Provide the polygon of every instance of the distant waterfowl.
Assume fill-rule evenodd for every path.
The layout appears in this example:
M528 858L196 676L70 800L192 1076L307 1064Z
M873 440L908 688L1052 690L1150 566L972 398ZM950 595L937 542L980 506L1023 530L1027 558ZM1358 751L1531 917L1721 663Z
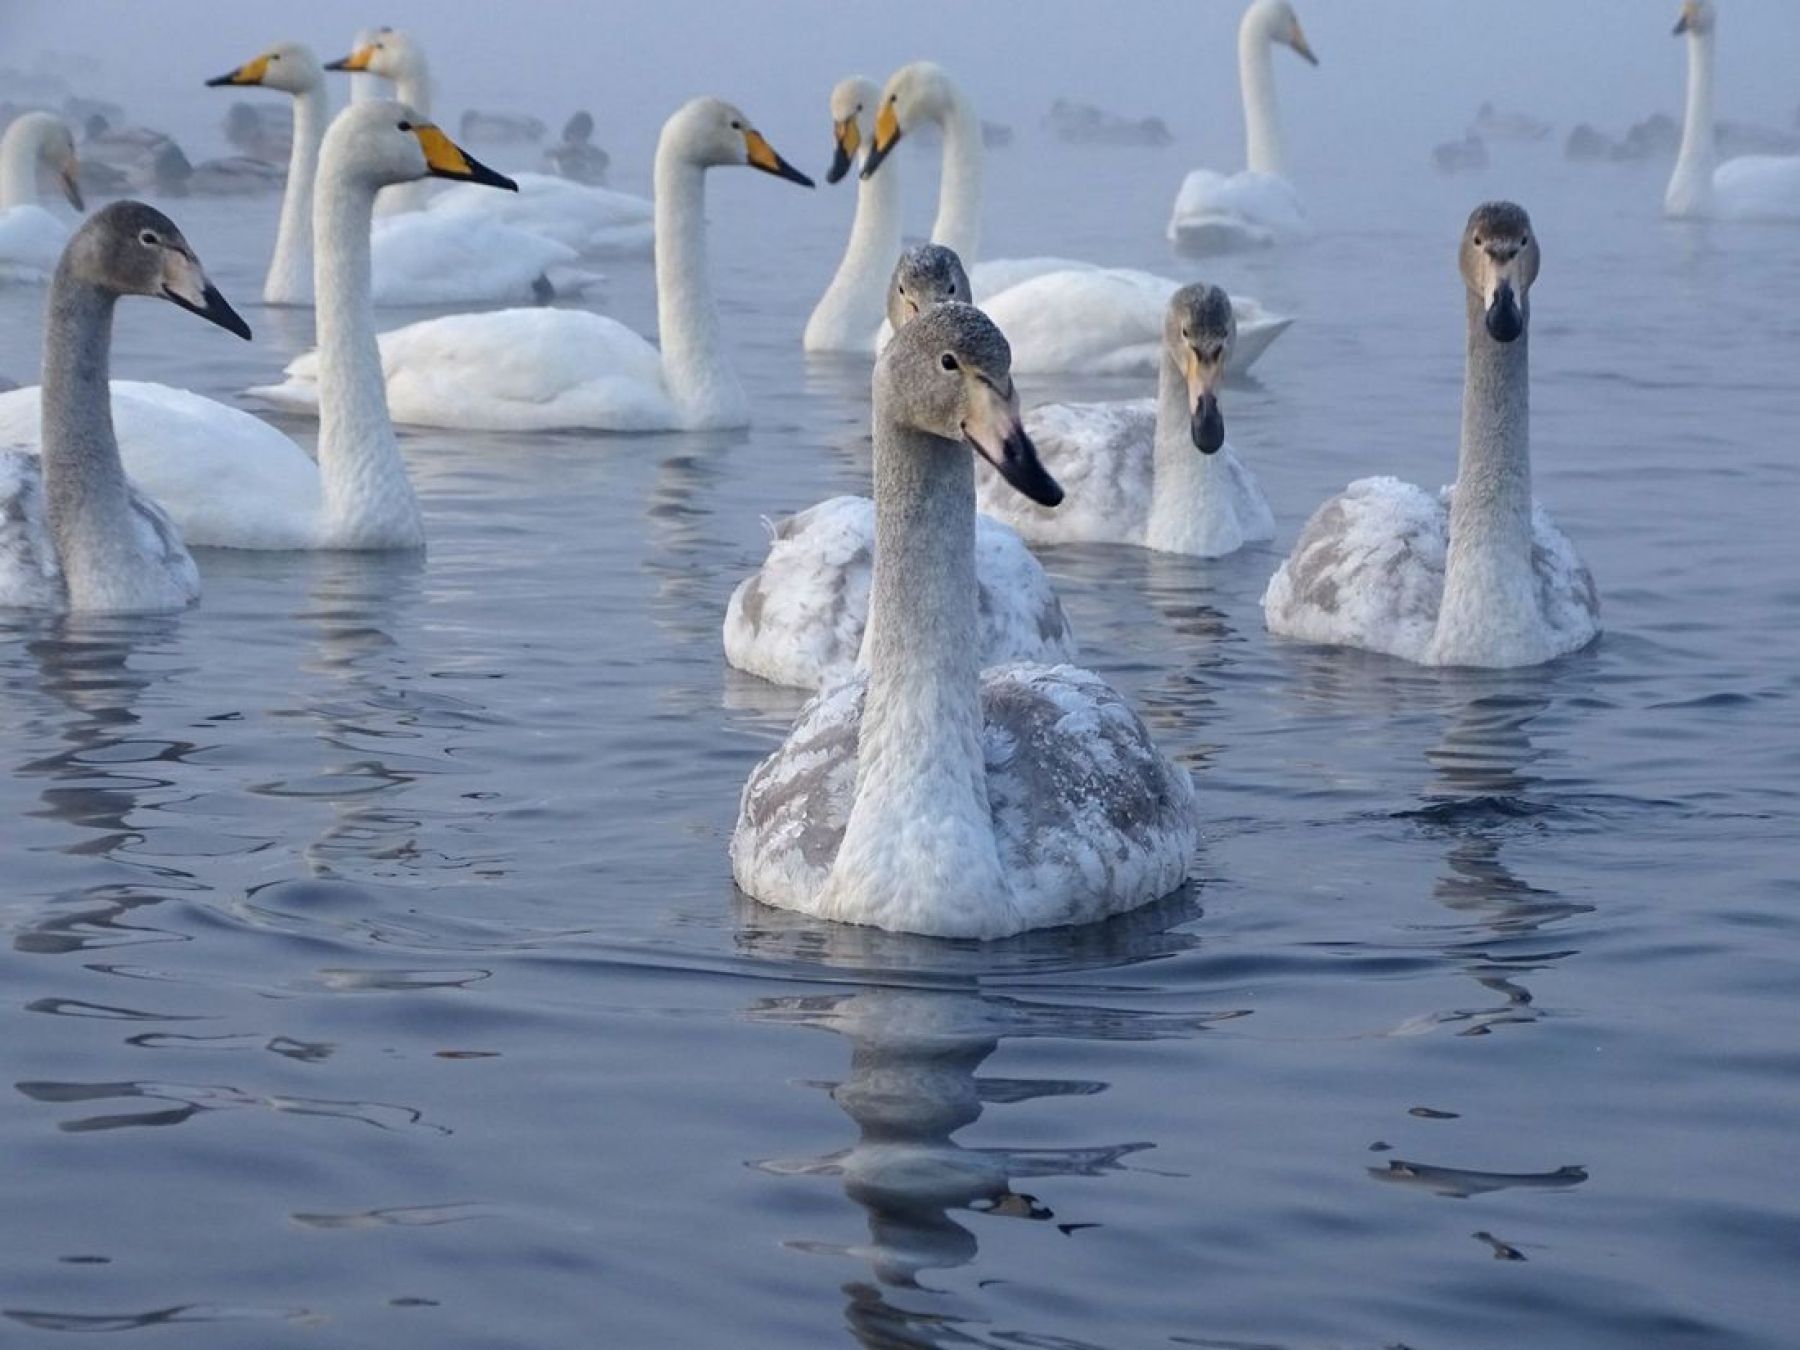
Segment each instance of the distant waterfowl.
M55 175L71 207L83 210L79 165L72 133L64 122L48 113L30 112L13 119L0 138L0 281L47 282L70 238L70 225L40 204L38 181L41 170Z
M1719 164L1714 121L1714 46L1717 15L1711 0L1685 0L1674 33L1688 38L1688 85L1686 111L1680 153L1665 195L1665 214L1676 218L1774 222L1800 221L1800 157L1748 155Z
M1012 493L994 470L977 465L977 500L982 510L1007 523L1031 543L1121 542L1166 552L1216 558L1274 536L1272 512L1256 480L1227 444L1218 395L1237 330L1229 297L1218 287L1195 283L1178 290L1166 306L1157 399L1119 403L1053 404L1032 409L1024 423L1045 465L1070 496L1053 511Z
M864 643L876 533L876 504L868 497L840 495L775 524L768 558L731 596L724 625L724 643L728 664L779 684L817 690L852 673ZM1018 661L1073 661L1077 652L1063 609L1044 570L1013 530L983 514L976 517L979 641L982 666ZM894 269L888 297L888 317L896 330L936 304L969 299L968 280L955 253L934 244L908 249Z
M1114 114L1091 104L1059 98L1054 100L1044 120L1044 125L1054 138L1066 144L1118 147L1158 147L1167 145L1174 140L1163 118L1154 116L1132 119Z
M104 114L95 113L83 125L82 155L86 165L105 165L116 172L116 180L124 190L177 196L186 194L194 167L178 143L169 135L147 127L114 125Z
M604 149L593 143L595 124L593 116L584 110L572 115L564 126L559 142L544 151L545 168L558 176L586 186L603 186L606 181L611 159Z
M1135 908L1180 886L1198 841L1194 794L1186 771L1163 756L1128 705L1098 677L1068 666L980 667L973 455L995 462L1017 489L1049 505L1061 497L1020 424L1005 337L978 309L954 302L934 307L898 331L876 364L874 383L876 550L866 646L867 673L839 683L807 704L785 744L754 771L745 787L731 849L734 876L742 890L764 902L826 919L944 937L992 939L1034 928L1081 923Z
M1472 213L1461 244L1460 268L1467 291L1468 360L1457 484L1436 497L1392 478L1361 479L1317 510L1268 587L1262 602L1270 631L1306 641L1359 647L1434 666L1516 667L1541 663L1585 646L1599 632L1598 599L1592 578L1569 541L1531 497L1528 350L1531 290L1539 269L1539 245L1526 211L1510 202L1488 203Z
M1239 26L1239 73L1246 132L1247 170L1228 175L1205 169L1191 171L1179 191L1167 231L1170 241L1184 251L1208 254L1263 247L1308 237L1312 230L1296 189L1288 182L1284 142L1276 109L1272 47L1284 44L1313 66L1318 64L1290 0L1252 0Z
M377 306L467 303L482 301L541 301L558 293L577 294L598 279L578 266L576 251L547 238L481 218L408 212L383 216L376 223L371 243L372 299ZM263 87L292 95L294 119L286 186L275 246L263 291L265 304L301 307L313 303L313 195L329 111L323 68L309 47L288 41L273 46L249 62L205 83L214 87Z
M289 438L247 413L178 389L120 384L111 391L127 467L179 523L189 543L248 549L405 549L423 546L424 525L387 412L371 302L369 241L376 192L384 185L429 174L505 187L508 181L466 155L438 130L398 104L373 100L352 104L334 120L325 137L320 162L316 207L320 420L316 462ZM35 416L38 390L0 395L0 445L24 439Z
M447 189L428 197L420 190L396 203L395 209L428 207L433 211L453 212L464 219L480 218L536 233L587 256L641 256L650 253L653 240L653 206L643 198L602 188L586 186L548 174L521 173L514 176L520 191L502 203L491 194ZM430 75L421 44L406 33L383 29L348 57L328 65L327 69L362 71L395 80L402 102L430 96Z
M1158 367L1164 309L1180 282L1151 274L1052 257L1005 259L971 266L980 241L983 155L973 106L946 71L931 62L917 62L898 70L884 87L872 150L861 171L865 178L876 174L908 129L924 124L943 128L942 169L938 210L931 241L950 247L969 266L974 299L1009 336L1015 373L1153 373ZM1269 313L1253 299L1233 297L1240 332L1231 373L1246 372L1292 321Z
M1481 104L1469 128L1469 134L1474 137L1497 141L1534 142L1543 141L1553 134L1553 126L1522 112L1500 110L1490 101Z
M113 310L120 295L143 295L164 298L247 339L251 332L210 282L180 230L160 212L138 202L118 202L99 211L72 236L51 281L46 329L41 414L41 455L18 449L0 450L0 607L101 612L153 612L184 608L200 595L199 574L178 530L156 503L127 480L110 416L108 384Z
M708 168L745 165L810 188L812 181L785 162L739 110L715 98L692 100L668 119L659 140L655 172L658 245L655 258L661 350L610 317L579 310L514 310L457 315L416 324L381 335L380 348L389 404L395 419L412 424L495 430L591 429L629 432L687 430L748 425L749 403L729 361L708 278L704 181ZM250 391L278 406L306 412L318 402L318 354L307 353L289 365L285 383Z
M501 146L531 146L543 141L548 129L542 120L532 115L474 109L468 109L463 112L458 125L459 136L466 143L480 143Z
M885 311L893 259L901 247L900 174L892 168L886 173L857 179L857 204L846 250L833 279L808 320L802 341L806 351L872 352ZM830 109L834 130L834 153L826 181L836 183L867 160L873 146L871 135L881 91L872 79L855 75L840 82L831 93Z
M1432 150L1432 165L1439 173L1450 174L1485 169L1489 164L1489 155L1485 143L1479 136L1472 133L1461 140L1441 143Z

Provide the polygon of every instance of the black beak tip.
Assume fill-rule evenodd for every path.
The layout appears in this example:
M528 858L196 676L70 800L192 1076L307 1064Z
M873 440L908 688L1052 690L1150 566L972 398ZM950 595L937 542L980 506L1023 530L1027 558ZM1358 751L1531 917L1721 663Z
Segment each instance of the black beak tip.
M789 165L784 164L782 176L788 180L804 187L811 189L816 187L815 181L807 175Z
M208 79L204 82L205 87L221 87L228 86L232 83L235 72Z
M349 69L349 57L341 58L325 63L324 69L330 71L345 71Z
M852 166L850 156L840 147L836 150L831 164L825 175L826 183L835 184L841 181L848 173Z

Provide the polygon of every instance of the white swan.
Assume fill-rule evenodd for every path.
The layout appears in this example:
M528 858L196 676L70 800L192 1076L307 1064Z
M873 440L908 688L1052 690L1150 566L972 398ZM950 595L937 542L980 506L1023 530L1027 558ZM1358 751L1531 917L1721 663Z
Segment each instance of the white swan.
M381 212L423 209L454 214L463 224L478 219L529 231L588 256L648 256L654 241L652 204L636 195L574 183L555 175L527 172L514 175L519 193L502 201L487 193L466 192L454 187L430 194L417 187L390 205L384 193ZM361 72L394 80L400 100L423 111L428 110L432 85L423 46L407 33L384 28L344 59L327 64L327 69Z
M1186 771L1160 754L1131 708L1098 677L1069 666L979 667L973 451L998 464L1017 488L1048 504L1060 496L1020 425L1005 338L979 310L956 301L934 307L900 330L877 361L873 380L877 543L866 647L868 674L841 682L807 704L786 742L747 780L731 845L733 874L742 890L767 903L827 919L945 937L992 939L1033 928L1082 923L1135 908L1179 887L1199 840L1193 789Z
M657 248L655 261L661 353L635 332L606 316L575 310L510 310L429 320L381 335L380 346L389 404L396 420L419 425L496 430L589 429L632 432L747 426L750 406L725 353L707 276L704 173L711 166L746 165L809 187L812 181L786 163L736 107L703 97L684 105L664 124L656 157ZM253 395L291 410L308 411L318 402L318 359L309 352L288 365L285 383L251 390Z
M165 298L248 340L250 330L211 284L182 234L166 216L141 202L122 201L96 212L72 237L52 277L46 325L40 455L17 449L0 450L0 606L90 612L153 612L184 608L200 596L199 574L176 528L160 508L126 479L107 401L113 311L121 294Z
M917 62L897 70L884 88L871 151L861 172L865 179L877 173L907 130L926 122L942 127L943 143L939 207L931 238L955 251L970 269L974 300L1009 334L1015 372L1037 374L1076 372L1151 374L1158 366L1164 309L1180 282L1128 269L1105 268L1059 258L1010 259L974 264L980 239L983 156L979 118L969 100L945 70L931 62ZM1245 372L1292 320L1271 315L1253 300L1234 298L1240 333L1232 374Z
M70 237L70 226L39 204L38 176L41 168L55 173L72 207L83 210L75 143L66 123L46 112L27 112L14 119L0 138L0 281L44 282L49 279Z
M413 211L378 218L372 238L372 297L377 306L467 303L485 301L542 301L554 293L578 293L599 278L578 268L576 251L545 237L487 220ZM313 52L302 44L284 41L228 73L205 82L212 87L264 87L292 94L294 103L292 148L275 247L263 291L264 302L272 305L303 306L313 303L312 201L321 145L329 116L324 71Z
M1289 0L1254 0L1244 14L1239 31L1239 70L1246 128L1247 170L1229 176L1201 168L1190 172L1179 191L1168 227L1169 240L1185 251L1211 254L1306 238L1312 231L1297 193L1286 177L1284 146L1275 105L1272 45L1285 44L1313 66L1318 64Z
M1220 288L1198 283L1179 289L1166 306L1157 399L1120 403L1044 405L1028 413L1024 423L1046 466L1070 495L1066 504L1051 512L1010 492L999 475L977 466L978 505L1034 543L1097 541L1130 543L1162 551L1217 558L1274 535L1273 514L1255 478L1226 444L1218 392L1236 333L1231 301Z
M887 173L858 179L856 210L845 254L830 284L808 320L803 339L805 351L873 352L886 307L892 259L901 251L900 175L891 168ZM870 132L882 91L868 77L854 76L841 81L832 92L830 104L835 144L833 161L825 179L836 184L858 161L866 162Z
M728 664L779 684L816 689L843 678L855 668L866 630L876 530L876 504L867 497L840 495L775 524L768 559L736 588L729 602L723 632ZM979 637L982 666L1024 661L1059 663L1075 659L1076 649L1063 609L1044 570L1013 530L984 514L976 517ZM939 245L923 245L904 253L894 271L888 297L888 314L896 329L935 304L968 299L968 281L955 254Z
M1269 631L1312 642L1360 647L1435 666L1515 667L1541 663L1585 646L1599 632L1598 601L1592 577L1568 540L1531 498L1528 353L1529 295L1539 267L1539 246L1524 209L1503 201L1476 208L1463 237L1459 264L1467 291L1468 358L1457 485L1437 497L1391 478L1362 479L1317 510L1262 599Z
M375 195L380 186L431 174L505 187L507 181L461 152L443 133L398 104L372 100L351 105L334 120L324 139L315 207L321 412L316 465L296 443L247 413L177 389L121 384L112 389L126 466L178 522L190 543L248 549L378 549L422 547L423 520L387 413L369 289L369 242ZM0 396L0 442L28 440L39 391L22 390Z
M1718 166L1714 114L1714 46L1717 15L1711 0L1685 0L1674 33L1688 38L1688 83L1685 121L1679 157L1665 195L1665 213L1673 218L1777 222L1800 220L1800 157L1760 155L1739 157Z

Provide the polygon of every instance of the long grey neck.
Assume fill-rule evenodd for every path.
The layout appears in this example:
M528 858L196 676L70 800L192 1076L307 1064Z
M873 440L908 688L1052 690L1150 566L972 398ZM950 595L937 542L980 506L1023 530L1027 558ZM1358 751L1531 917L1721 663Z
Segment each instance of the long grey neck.
M324 174L315 198L316 287L320 430L318 453L322 488L324 537L332 547L418 547L424 540L422 515L405 470L389 414L371 294L370 236L374 201L373 187L348 173L332 172Z
M659 338L666 389L688 427L718 425L747 420L747 398L724 353L720 320L711 294L705 215L704 168L692 160L674 135L665 135L658 148L654 167L655 259Z
M136 558L129 491L114 431L110 403L109 359L116 294L70 275L66 258L54 277L49 297L41 403L42 466L51 532L73 602L97 588L105 578L122 576Z
M947 106L941 118L943 144L939 204L931 235L932 241L956 251L966 266L973 267L979 255L983 185L984 150L980 120L972 105L954 86L947 93Z
M1239 31L1239 57L1241 90L1245 117L1247 167L1254 172L1280 175L1286 172L1285 154L1276 107L1272 48L1265 17L1258 6L1247 13Z
M329 113L326 91L321 83L295 95L290 161L275 246L264 288L264 301L272 305L304 305L311 302L313 274L313 200L321 145Z
M1157 414L1153 450L1153 475L1145 541L1148 546L1174 552L1212 552L1223 546L1235 547L1241 540L1241 532L1225 546L1217 543L1220 530L1238 530L1226 494L1216 489L1220 476L1226 473L1222 453L1204 456L1193 444L1189 398L1185 377L1165 347L1160 362Z
M1452 633L1463 646L1538 626L1532 555L1532 497L1529 432L1529 297L1521 302L1527 329L1512 343L1497 342L1486 331L1484 301L1472 292L1468 296L1468 354L1458 475L1450 517L1450 542L1438 630L1440 643Z

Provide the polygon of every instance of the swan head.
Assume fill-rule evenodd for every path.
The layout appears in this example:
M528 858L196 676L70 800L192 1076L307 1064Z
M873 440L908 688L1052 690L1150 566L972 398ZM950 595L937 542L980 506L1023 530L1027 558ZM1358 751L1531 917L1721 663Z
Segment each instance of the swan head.
M1677 36L1692 34L1699 35L1710 33L1716 24L1716 12L1710 0L1685 0L1673 32Z
M847 175L867 136L882 94L880 88L867 76L852 76L843 80L833 89L830 100L830 110L834 131L834 151L831 165L826 175L826 182L835 184Z
M1238 329L1229 294L1217 286L1197 282L1180 288L1171 298L1166 315L1164 340L1167 356L1186 383L1189 404L1191 437L1196 448L1205 455L1215 454L1225 444L1225 427L1218 396Z
M205 81L206 87L263 87L294 94L304 93L321 86L324 82L323 67L312 50L303 44L289 41L275 44L251 60L224 74Z
M1009 484L1031 500L1052 508L1063 500L1063 491L1043 466L1023 426L1017 392L1010 374L1011 350L1002 332L987 316L970 304L953 301L928 309L896 332L876 363L873 385L876 418L945 440L962 443L988 461Z
M247 340L252 331L209 280L181 230L163 213L142 202L121 199L99 210L71 237L58 270L114 295L139 295L165 299Z
M368 41L360 43L349 56L327 63L324 68L332 71L364 72L394 81L427 75L427 63L423 47L406 32L389 28L374 30Z
M25 142L36 146L36 158L39 165L55 177L70 205L79 211L85 209L79 183L80 166L73 133L63 120L49 113L38 111L21 114L5 130L4 140L9 143Z
M1513 202L1499 201L1482 204L1471 215L1461 243L1460 270L1470 293L1479 299L1484 309L1486 330L1493 339L1504 344L1517 340L1525 331L1529 321L1529 292L1539 273L1539 246L1527 211Z
M715 97L696 98L676 111L664 126L662 141L679 147L688 162L703 167L748 166L809 188L814 186L813 181L780 156L739 108Z
M927 243L909 248L902 253L894 270L887 296L886 313L891 328L897 331L925 310L946 302L970 302L972 297L969 279L958 254L945 246Z
M427 119L421 118L405 105L380 99L349 104L333 121L326 134L322 156L339 165L347 165L351 174L373 189L434 176L517 191L517 183L474 159Z
M1275 44L1287 46L1311 65L1317 66L1319 62L1307 39L1297 14L1290 0L1261 0L1246 13L1245 26L1253 24L1265 41Z
M935 63L920 61L904 66L891 76L881 94L876 117L872 147L864 162L861 177L870 178L906 132L923 122L941 121L955 103L957 96L955 85L946 71Z

